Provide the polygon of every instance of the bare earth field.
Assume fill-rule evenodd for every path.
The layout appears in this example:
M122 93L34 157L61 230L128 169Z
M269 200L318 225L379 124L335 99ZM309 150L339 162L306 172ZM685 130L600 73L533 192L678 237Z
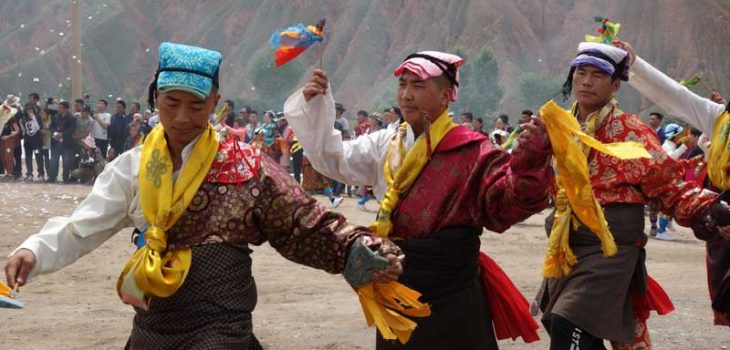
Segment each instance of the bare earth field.
M133 310L119 301L114 286L118 273L134 249L128 240L132 229L125 229L89 255L61 271L37 278L21 290L20 299L26 303L26 310L0 309L0 349L118 349L123 347L130 331ZM356 296L342 278L288 262L267 245L254 248L254 275L257 280L259 299L254 316L256 334L266 349L374 349L374 329L367 329ZM689 230L679 227L673 242L650 240L648 247L648 268L651 275L662 284L674 301L677 311L665 317L651 316L650 326L656 349L727 349L730 345L730 329L713 326L706 282L704 243L694 239ZM27 236L37 231L49 217L69 214L91 188L86 186L13 183L0 183L0 254L5 257ZM546 239L542 225L546 212L531 218L502 235L486 232L482 237L482 250L489 253L505 270L529 300L533 297L541 281L540 272ZM358 211L354 199L346 199L338 210L355 223L368 224L375 214ZM508 341L500 342L501 349L547 349L546 335L541 330L542 342L530 344ZM375 210L375 202L370 202L369 207Z

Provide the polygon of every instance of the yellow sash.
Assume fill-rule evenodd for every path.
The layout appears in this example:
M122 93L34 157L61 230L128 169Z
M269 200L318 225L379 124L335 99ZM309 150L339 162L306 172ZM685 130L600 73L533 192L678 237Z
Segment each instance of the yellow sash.
M616 254L617 248L604 216L601 206L595 197L592 189L587 159L590 149L624 160L651 157L642 144L635 142L625 142L604 144L593 137L603 120L612 113L616 113L616 104L613 100L600 111L589 116L587 122L586 133L582 132L580 126L572 113L563 109L553 102L550 101L541 107L540 114L545 123L552 146L558 169L556 180L559 188L556 198L556 210L554 223L550 234L544 266L544 276L550 278L558 278L569 274L572 266L577 263L577 259L570 248L569 243L570 223L576 228L581 224L585 225L600 238L603 255L607 257Z
M730 176L727 175L730 168L730 113L726 111L716 120L710 145L707 165L708 175L712 183L723 191L730 189Z
M387 238L392 229L391 215L397 206L401 195L408 190L430 159L430 155L436 148L445 135L453 128L457 126L448 115L448 111L446 109L436 120L428 130L424 130L423 134L419 136L409 151L406 154L404 142L407 124L402 123L397 134L393 137L388 147L384 169L386 183L388 188L381 203L376 222L370 225L370 230L380 237Z
M127 274L132 273L137 286L145 296L168 297L175 293L185 280L191 261L191 248L186 248L173 251L167 251L167 235L165 231L174 225L184 213L206 176L218 150L218 135L210 124L198 139L187 161L173 186L173 167L162 125L158 125L145 140L142 151L139 175L140 202L144 217L150 225L145 234L146 245L136 251L124 268L117 282L117 289L121 296L120 290Z

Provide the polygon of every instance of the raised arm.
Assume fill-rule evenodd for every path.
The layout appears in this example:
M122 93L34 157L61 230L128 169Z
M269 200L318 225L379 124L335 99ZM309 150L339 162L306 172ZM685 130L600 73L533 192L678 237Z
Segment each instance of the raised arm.
M132 172L133 152L128 152L107 166L97 179L89 195L78 206L69 217L52 217L38 233L27 238L10 256L5 268L6 277L10 286L26 284L28 277L55 271L73 263L79 258L95 249L121 229L130 224L127 214L134 197L132 187Z
M317 69L312 80L303 88L298 90L287 99L284 106L284 112L291 127L303 148L307 157L315 169L328 177L345 183L371 185L376 185L379 179L378 174L382 174L383 169L379 168L380 160L384 155L389 139L388 131L384 130L352 140L343 142L341 132L334 129L335 115L334 101L325 73Z
M635 51L631 45L625 42L618 40L613 44L630 52L634 61L631 68L629 84L668 113L681 119L697 128L706 134L711 135L717 118L724 112L725 106L714 102L707 98L701 97L654 67L643 59L635 55Z

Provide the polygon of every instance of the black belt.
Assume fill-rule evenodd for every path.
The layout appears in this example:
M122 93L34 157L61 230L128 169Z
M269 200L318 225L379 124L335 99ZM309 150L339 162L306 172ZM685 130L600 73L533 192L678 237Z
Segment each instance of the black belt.
M442 231L424 238L402 240L394 241L403 251L406 257L404 263L404 273L400 276L399 281L409 287L418 291L423 295L422 299L427 301L468 287L475 283L478 270L478 257L480 245L479 236L482 230L471 227L460 227Z

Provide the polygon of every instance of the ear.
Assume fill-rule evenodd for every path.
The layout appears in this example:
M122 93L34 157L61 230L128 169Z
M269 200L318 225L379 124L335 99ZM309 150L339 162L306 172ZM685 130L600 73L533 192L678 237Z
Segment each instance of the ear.
M450 98L454 87L448 87L450 88L446 88L442 89L441 96L442 107L447 107L450 101Z
M613 95L614 94L619 90L621 86L621 82L619 79L615 79L612 83L611 91Z

